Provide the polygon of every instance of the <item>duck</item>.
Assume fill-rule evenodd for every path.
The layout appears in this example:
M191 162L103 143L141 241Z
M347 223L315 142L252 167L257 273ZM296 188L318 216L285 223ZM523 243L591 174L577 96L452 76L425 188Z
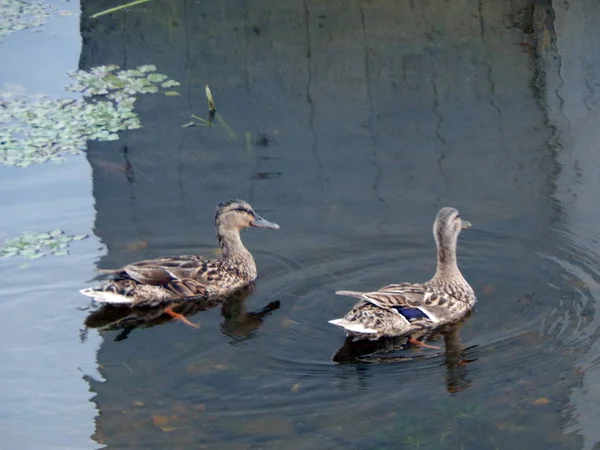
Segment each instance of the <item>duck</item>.
M189 255L157 258L135 262L115 270L100 270L105 274L109 274L113 277L100 286L83 289L80 292L100 303L129 307L155 307L167 305L165 313L190 325L197 327L172 309L168 304L189 300L213 299L227 295L253 282L257 276L257 268L253 257L241 241L240 232L244 228L255 227L270 229L280 229L279 225L263 218L256 213L250 204L242 200L236 199L220 203L215 210L215 226L218 243L222 251L219 259L211 259L197 255Z
M328 321L344 329L348 337L358 340L364 339L375 340L383 338L404 336L412 345L433 348L440 348L426 344L418 339L439 328L459 321L473 309L476 302L474 290L464 278L457 264L456 252L458 237L462 229L469 228L471 223L461 218L457 209L449 207L445 207L439 210L434 223L433 232L437 249L437 266L435 274L430 280L423 283L412 283L406 282L388 285L374 292L362 292L339 290L336 294L360 299L344 317Z

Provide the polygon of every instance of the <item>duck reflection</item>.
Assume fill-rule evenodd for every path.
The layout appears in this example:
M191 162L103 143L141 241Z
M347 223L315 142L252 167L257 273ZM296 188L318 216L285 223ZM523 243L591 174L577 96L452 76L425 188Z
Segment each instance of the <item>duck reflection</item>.
M349 336L341 347L335 354L331 360L340 364L365 364L388 363L411 361L418 359L429 359L438 358L442 355L439 351L416 356L402 351L411 349L413 345L409 342L407 337L398 337L375 340L354 340ZM463 348L460 339L460 332L463 322L442 328L435 333L427 336L427 340L433 340L439 338L444 338L445 348L443 353L446 370L446 376L445 381L448 392L452 394L462 391L471 385L469 364L477 360L476 355L476 346Z
M250 338L261 325L265 317L280 307L280 301L273 301L255 312L246 312L245 299L253 292L255 285L252 283L226 297L210 299L188 300L167 304L162 307L146 308L130 308L118 307L108 304L103 305L89 314L85 321L85 329L94 328L104 331L109 330L122 330L114 340L119 341L126 339L132 331L138 328L148 328L180 319L165 311L168 307L179 316L190 317L198 313L222 305L221 313L224 319L221 325L221 329L224 334L233 338L237 342Z

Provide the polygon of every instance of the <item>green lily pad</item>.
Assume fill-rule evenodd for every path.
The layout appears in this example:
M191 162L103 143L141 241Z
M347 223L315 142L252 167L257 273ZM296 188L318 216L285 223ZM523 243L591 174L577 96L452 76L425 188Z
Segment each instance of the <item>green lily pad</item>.
M180 83L176 81L172 80L168 80L164 82L163 82L161 86L164 88L175 87L180 86Z
M139 94L159 92L162 85L178 83L161 74L153 73L157 68L153 65L147 65L129 70L119 70L117 65L96 66L88 71L79 70L68 74L75 82L66 88L75 92L79 92L90 99L52 99L45 97L27 97L22 94L15 94L0 91L0 163L20 167L24 167L49 161L61 161L61 155L80 153L86 149L88 140L110 141L119 139L118 133L125 130L138 129L142 126L134 109L135 102Z
M155 65L143 65L138 67L138 69L142 72L152 72L157 70L157 69Z
M147 79L151 82L154 83L159 83L164 81L168 79L168 76L161 74L155 73L151 73L153 74L148 75Z
M38 259L46 255L63 256L68 256L68 247L72 241L86 239L88 235L68 235L61 229L57 229L47 232L38 233L24 232L19 237L6 240L0 250L0 258L5 258L17 256L23 257L29 259Z
M5 36L19 30L38 27L44 24L48 18L51 11L55 8L41 1L11 0L0 0L0 33L0 40Z

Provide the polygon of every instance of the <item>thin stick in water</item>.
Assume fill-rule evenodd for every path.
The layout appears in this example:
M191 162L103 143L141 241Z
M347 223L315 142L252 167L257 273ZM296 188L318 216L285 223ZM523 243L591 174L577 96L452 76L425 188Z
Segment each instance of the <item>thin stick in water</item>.
M89 17L93 18L96 18L103 15L122 10L123 9L143 3L147 2L152 0L135 0L135 1L119 6L107 9L100 12L94 14Z

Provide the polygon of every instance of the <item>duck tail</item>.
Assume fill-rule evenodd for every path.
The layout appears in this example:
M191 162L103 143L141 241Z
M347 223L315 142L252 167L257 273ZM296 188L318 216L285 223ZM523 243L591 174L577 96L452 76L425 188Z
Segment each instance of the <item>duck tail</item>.
M123 271L122 267L121 269L96 269L97 272L101 274L112 274L114 275L119 274L123 272Z
M96 290L92 288L80 289L80 293L89 297L91 297L96 301L100 303L118 304L122 305L131 304L132 302L132 298L112 292L99 290Z
M351 291L342 290L334 292L338 295L354 297L358 298L362 298L364 294L363 292Z
M327 322L340 327L341 327L348 332L362 334L376 334L377 330L372 329L365 326L359 322L352 322L342 318L339 319L334 319Z

